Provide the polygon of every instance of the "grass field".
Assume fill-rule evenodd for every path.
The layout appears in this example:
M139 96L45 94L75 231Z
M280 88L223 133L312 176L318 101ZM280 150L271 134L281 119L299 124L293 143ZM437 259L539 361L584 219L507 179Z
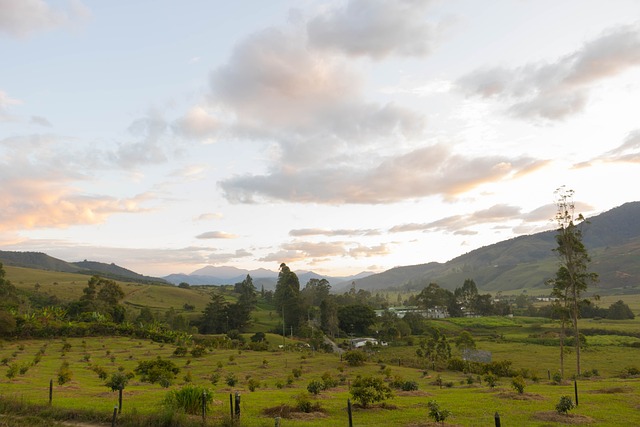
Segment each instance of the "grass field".
M545 373L557 371L557 347L508 342L509 332L505 329L505 341L479 338L477 347L492 351L494 360L510 359L516 369L527 368L542 379L536 383L529 380L523 396L511 390L509 378L501 378L495 390L478 381L468 385L466 374L450 372L430 372L425 377L422 370L393 364L393 359L415 357L415 346L382 348L363 367L350 367L336 354L275 350L263 352L228 350L214 350L199 358L172 356L175 346L127 338L87 338L67 339L70 348L63 352L63 340L32 340L1 343L0 356L8 364L1 369L0 388L3 396L13 396L32 403L48 403L49 379L54 381L53 406L65 408L92 408L108 417L117 401L117 393L109 390L90 367L101 366L110 374L122 367L125 372L133 370L139 361L162 357L174 361L181 369L172 390L187 384L185 376L190 375L192 383L209 387L214 394L214 404L209 414L210 420L221 419L229 412L229 393L241 392L242 426L273 426L273 418L262 414L263 409L281 404L292 404L310 381L328 372L335 378L344 377L346 381L314 398L325 411L321 413L302 414L296 419L282 419L282 426L308 426L347 425L346 403L349 396L348 385L358 375L381 375L386 364L391 375L418 382L420 390L409 392L397 391L384 408L355 409L353 416L355 426L429 426L427 402L433 400L452 412L447 425L480 426L492 425L494 414L499 412L503 425L534 426L564 425L555 421L554 408L561 395L573 396L573 383L552 386ZM604 343L583 353L583 369L598 369L600 376L579 381L580 405L573 411L571 421L601 426L640 425L640 379L617 379L624 366L638 366L638 350ZM124 412L153 413L159 411L167 390L159 386L140 382L136 376L124 391ZM56 384L57 372L64 361L69 363L73 378L65 385ZM12 364L27 368L26 372L7 379L6 374ZM224 379L230 374L236 375L238 382L234 387L227 386ZM252 393L247 387L250 378L260 381L260 387ZM449 387L441 388L433 383L438 374ZM270 335L273 350L283 338ZM212 373L218 373L219 381L215 386L210 380ZM39 363L30 366L41 349L43 354ZM572 357L567 355L567 367L570 372ZM292 376L292 385L280 388ZM300 370L299 378L293 378L293 371Z

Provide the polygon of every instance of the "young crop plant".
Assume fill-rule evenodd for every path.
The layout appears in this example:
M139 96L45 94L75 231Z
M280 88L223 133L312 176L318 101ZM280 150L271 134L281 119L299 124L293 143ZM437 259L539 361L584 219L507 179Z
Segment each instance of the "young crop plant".
M433 419L435 422L439 422L444 424L444 421L451 415L451 411L445 409L441 409L439 405L434 399L428 402L429 413L429 417Z
M360 404L364 409L372 403L384 401L393 396L392 390L384 381L381 377L366 377L358 376L353 382L351 388L350 393L354 401Z
M511 384L515 391L519 394L523 394L525 389L526 383L523 377L522 376L518 376L513 378Z
M559 401L558 403L555 407L556 411L560 414L566 414L575 407L574 403L573 403L571 398L568 396L562 396Z

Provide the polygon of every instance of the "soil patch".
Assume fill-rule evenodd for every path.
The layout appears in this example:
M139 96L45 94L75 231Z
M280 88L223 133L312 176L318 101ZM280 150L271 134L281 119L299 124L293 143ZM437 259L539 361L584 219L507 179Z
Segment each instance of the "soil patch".
M538 394L532 393L521 393L523 394L512 392L502 392L497 394L498 397L505 399L519 400L526 401L531 401L533 400L538 401L545 400L544 396Z
M630 387L610 387L612 388L607 388L595 390L588 391L587 393L600 394L611 394L626 393L630 393L634 390Z
M549 411L545 412L539 412L534 414L533 418L540 421L549 422L555 422L564 424L573 425L589 424L595 422L592 418L587 416L575 414L560 414L554 411Z

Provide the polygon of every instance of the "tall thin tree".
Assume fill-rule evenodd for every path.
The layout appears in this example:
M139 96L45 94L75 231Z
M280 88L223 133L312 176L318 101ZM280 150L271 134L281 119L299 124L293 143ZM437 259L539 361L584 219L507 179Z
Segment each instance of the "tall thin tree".
M595 284L598 279L598 275L588 269L591 260L583 241L581 225L585 223L585 219L582 214L575 215L575 205L573 199L574 191L563 187L556 190L556 204L557 210L555 218L558 225L556 240L557 246L554 250L559 258L560 265L554 281L554 292L557 297L564 298L564 310L571 322L573 329L576 358L576 376L581 375L580 358L580 338L578 322L581 305L590 301L583 297L588 288L589 284Z

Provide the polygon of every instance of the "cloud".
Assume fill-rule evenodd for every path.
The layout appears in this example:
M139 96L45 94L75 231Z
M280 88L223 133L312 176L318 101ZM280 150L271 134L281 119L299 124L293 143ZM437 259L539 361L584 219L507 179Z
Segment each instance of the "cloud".
M84 20L90 16L90 11L83 3L78 0L68 1L66 10L57 9L50 7L44 0L0 0L0 33L4 33L14 37L26 37L34 33L60 27L67 26L75 22L79 22Z
M211 101L235 119L227 124L230 133L240 139L273 141L277 146L275 161L287 168L307 167L311 164L333 163L347 152L371 149L394 138L399 144L422 137L425 121L423 115L393 103L381 104L363 101L363 77L342 60L310 48L304 42L304 38L276 29L267 29L249 37L235 48L228 62L213 72L211 78Z
M269 175L248 175L231 178L219 183L227 199L232 202L243 203L253 203L260 199L305 203L339 204L344 203L366 204L389 203L435 195L454 196L472 189L482 184L504 179L531 167L540 161L524 157L512 159L499 156L471 158L453 153L442 144L418 149L402 155L384 158L370 168L356 165L313 169L276 171Z
M354 258L369 257L388 254L390 249L384 244L377 245L371 247L351 242L318 242L296 241L281 245L281 250L267 255L259 260L267 262L287 262L304 261L312 263L332 257L350 257Z
M147 195L121 198L104 195L86 194L76 187L79 182L88 182L93 178L86 171L82 157L71 155L57 137L49 135L30 135L21 137L11 137L0 140L0 180L3 184L0 188L0 229L7 230L27 228L68 227L74 225L103 223L108 216L117 213L134 213L147 211L141 205L148 199Z
M640 163L640 130L634 130L628 134L623 143L619 146L603 155L600 159L605 161L616 162L621 162Z
M448 232L459 235L470 235L477 234L476 232L468 229L468 227L481 224L487 224L502 223L519 219L521 214L521 208L514 206L502 204L498 204L486 209L463 215L455 215L443 218L427 223L415 223L399 225L392 227L389 231L393 233L418 231L429 232L441 231Z
M195 218L196 221L206 221L224 218L222 213L214 213L208 212L210 213L204 213Z
M220 231L209 231L211 232L207 232L197 235L196 238L199 239L234 239L238 237L237 235L232 234Z
M426 56L431 52L439 32L439 27L426 21L426 12L432 0L400 0L391 2L382 0L351 0L343 7L329 10L308 22L307 29L309 43L313 48L329 49L355 56L367 56L377 60L390 56Z
M367 236L378 235L380 234L379 230L369 229L339 229L335 230L313 229L296 229L290 231L288 235L295 237L299 237L316 236L320 235L325 236Z
M39 116L31 116L30 123L33 124L45 127L52 127L52 125L46 118Z
M461 77L457 82L458 87L467 94L496 99L507 103L507 112L515 117L527 119L561 120L582 112L588 103L589 93L592 86L600 81L620 74L631 68L640 65L640 28L636 25L616 28L604 32L597 38L583 44L581 48L550 63L530 63L520 67L509 69L500 67L480 69Z
M224 264L232 261L238 259L240 259L252 256L251 253L243 249L239 249L232 253L214 253L210 254L207 258L207 263L216 265L219 264Z
M22 103L20 100L14 99L9 96L6 92L0 90L0 122L6 121L10 121L14 119L8 112L8 108L13 105L18 105Z
M181 118L174 123L173 129L178 133L186 136L190 138L199 139L211 137L215 134L219 127L218 120L213 116L204 108L200 106L194 106Z

